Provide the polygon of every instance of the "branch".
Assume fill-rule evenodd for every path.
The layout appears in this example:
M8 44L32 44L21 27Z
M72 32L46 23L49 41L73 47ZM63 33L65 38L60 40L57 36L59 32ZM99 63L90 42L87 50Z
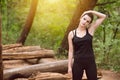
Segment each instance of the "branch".
M118 1L110 1L112 2L108 2L100 3L96 4L96 6L103 6L104 5L116 3Z
M119 28L117 27L114 32L113 39L115 39L118 29ZM118 26L120 25L120 21L117 25Z

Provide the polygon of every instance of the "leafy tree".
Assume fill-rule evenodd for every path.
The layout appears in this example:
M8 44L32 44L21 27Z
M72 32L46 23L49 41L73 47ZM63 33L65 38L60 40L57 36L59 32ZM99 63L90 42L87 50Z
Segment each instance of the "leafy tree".
M48 0L39 0L39 1L36 12L35 18L28 36L25 45L39 45L42 47L57 50L60 46L61 42L65 34L67 36L67 34L70 30L74 29L78 22L77 21L84 10L87 10L88 8L83 7L81 10L79 5L79 12L77 8L76 10L76 4L77 6L80 1L81 0L68 0L70 1L64 0L55 0L59 2L48 2L53 0L46 1ZM97 30L94 36L93 44L95 52L96 58L97 63L98 61L98 66L101 67L115 70L120 71L120 58L119 60L120 54L120 48L119 50L120 42L120 27L119 29L120 24L119 19L120 21L120 6L119 8L120 1L118 0L98 0L98 3L96 4L94 9L101 12L106 14L107 15L108 15L107 19L104 22ZM19 36L24 26L24 24L29 13L29 11L31 4L31 0L1 0L1 7L0 9L2 17L2 44L6 44L15 43ZM66 42L64 43L63 44L63 48L67 48L67 42ZM92 0L87 0L88 1L86 3L90 1L93 3ZM66 38L65 40L67 41L67 37ZM87 1L85 0L83 0L81 1ZM83 6L87 6L86 4ZM69 28L69 30L68 31L68 26ZM71 27L69 27L70 26L71 24Z
M27 37L31 28L35 14L37 6L38 0L32 0L31 5L30 11L27 18L25 25L24 24L23 30L21 34L19 40L18 38L17 43L21 43L24 44Z
M99 28L96 32L94 40L94 45L96 56L97 62L98 62L100 67L103 67L109 69L120 70L120 66L119 68L120 64L119 63L120 59L117 57L120 56L119 52L120 52L119 48L118 47L120 44L119 35L120 27L119 29L120 24L119 19L120 19L119 14L120 16L118 4L120 3L120 1L116 1L112 0L108 1L102 0L103 1L99 1L99 3L97 5L96 10L97 10L104 13L108 15L108 16L104 23Z

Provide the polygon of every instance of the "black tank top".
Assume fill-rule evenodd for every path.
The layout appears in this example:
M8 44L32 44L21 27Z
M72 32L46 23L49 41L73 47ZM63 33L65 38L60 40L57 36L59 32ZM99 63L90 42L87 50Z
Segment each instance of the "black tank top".
M85 36L81 37L83 38L77 36L76 34L76 30L75 29L73 40L72 38L73 43L74 51L73 57L74 55L74 59L78 59L83 60L85 59L90 60L88 59L92 60L91 59L93 60L94 58L94 54L92 46L92 40L93 36L89 34L88 29L86 29L86 33Z

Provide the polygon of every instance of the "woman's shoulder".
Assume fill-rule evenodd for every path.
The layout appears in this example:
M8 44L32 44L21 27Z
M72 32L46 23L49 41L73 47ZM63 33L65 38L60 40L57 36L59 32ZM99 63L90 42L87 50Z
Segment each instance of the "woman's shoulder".
M72 30L68 33L71 34L75 34L75 28L74 30Z
M68 35L73 38L73 37L75 34L75 29L73 30L71 30Z

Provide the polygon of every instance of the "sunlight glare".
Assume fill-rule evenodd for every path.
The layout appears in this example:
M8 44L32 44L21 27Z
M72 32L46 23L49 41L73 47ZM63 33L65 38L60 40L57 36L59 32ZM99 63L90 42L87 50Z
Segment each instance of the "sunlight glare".
M56 3L60 0L46 0L50 3L52 4L55 3Z

